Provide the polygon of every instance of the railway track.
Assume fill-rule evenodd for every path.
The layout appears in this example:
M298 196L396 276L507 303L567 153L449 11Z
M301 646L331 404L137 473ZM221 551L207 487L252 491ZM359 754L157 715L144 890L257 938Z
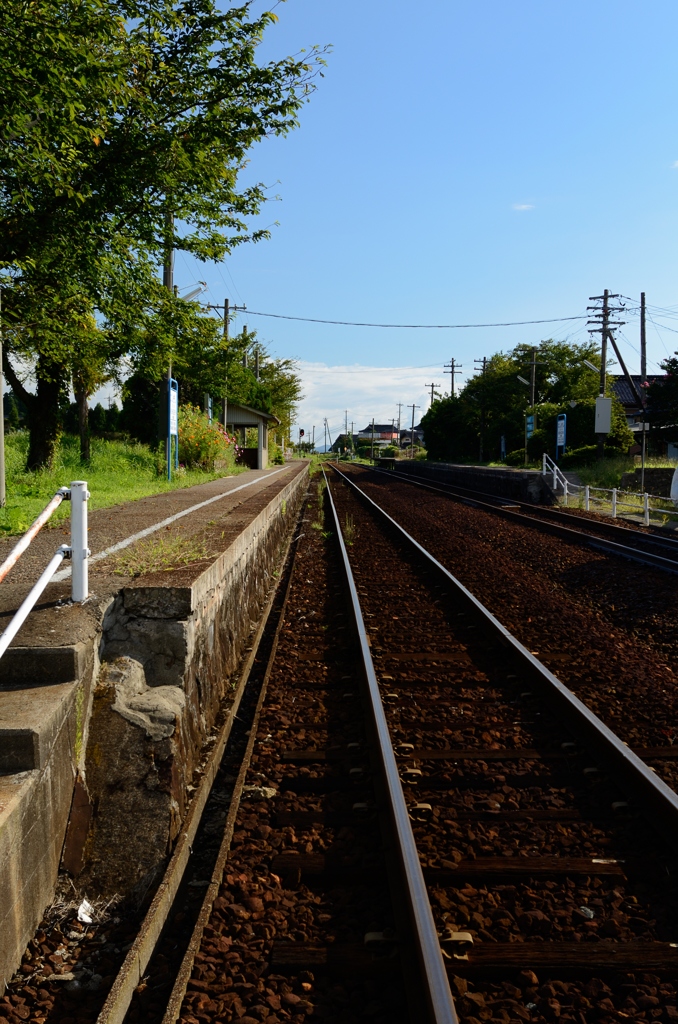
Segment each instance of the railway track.
M570 542L589 546L595 549L670 572L678 574L678 540L660 533L657 528L636 528L630 525L624 526L565 510L502 497L440 481L436 483L409 473L400 473L396 470L375 470L374 472L388 476L434 493L445 495L452 499L480 508L513 522L528 526Z
M204 893L189 912L180 890L162 933L152 907L135 949L153 941L156 954L144 964L131 949L98 1016L99 1024L142 1021L190 1024L263 1021L392 1022L500 1022L677 1021L678 936L675 850L678 843L678 796L644 763L648 748L630 749L502 626L456 579L353 484L338 473L306 504L288 568L257 650L242 705L241 752L232 758L217 806L207 803L208 827L219 838L209 877L190 876L194 892ZM43 979L42 1006L13 987L17 1020L65 1024L88 1019L76 992L46 1012L49 979ZM36 981L26 973L25 987L35 991Z

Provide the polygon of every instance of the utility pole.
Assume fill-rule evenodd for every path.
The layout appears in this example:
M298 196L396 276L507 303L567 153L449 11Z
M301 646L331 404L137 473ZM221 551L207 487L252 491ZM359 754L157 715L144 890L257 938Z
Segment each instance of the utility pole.
M450 374L451 378L451 397L455 397L455 375L460 375L463 368L460 363L458 365L452 356L449 363L444 365L444 372Z
M479 460L482 464L483 459L485 419L485 411L484 398L481 391L481 396L480 409L481 413L479 437ZM480 372L483 377L487 369L487 357L482 357L482 359L474 359L474 364L479 363L482 364L474 369L481 371Z
M644 492L645 465L646 459L646 414L647 392L646 388L647 380L646 332L646 299L645 292L641 292L640 321L640 359L642 423L641 468L641 492Z
M325 454L327 451L327 421L325 418L324 423L325 438L324 441L324 448Z
M611 320L610 316L623 311L624 306L610 306L610 299L620 298L619 294L612 294L606 288L602 296L589 297L590 301L602 302L602 306L591 306L586 308L592 312L592 319L588 321L590 333L600 333L601 339L600 397L604 397L606 389L607 357L607 341L612 338L611 327L622 326L624 322ZM597 433L598 458L604 457L605 433ZM619 352L616 345L612 339L615 352ZM633 381L631 382L632 393L634 389Z
M404 403L399 402L398 405L398 446L400 449L400 442L401 420L401 409Z
M433 383L431 384L426 384L425 387L430 387L431 389L431 406L433 405L434 399L434 389L437 387L441 386L441 385L437 383Z
M347 437L348 431L348 429L347 410L345 410L345 438Z
M531 352L532 356L530 370L530 404L533 409L535 404L536 394L536 367L537 363L536 358L536 347L532 347Z
M375 425L374 416L372 420L371 431L371 460L374 461L374 437L375 433L374 429Z
M414 404L411 406L412 410L412 414L411 437L411 458L414 458L414 429L415 409L420 407ZM410 408L409 404L407 407Z

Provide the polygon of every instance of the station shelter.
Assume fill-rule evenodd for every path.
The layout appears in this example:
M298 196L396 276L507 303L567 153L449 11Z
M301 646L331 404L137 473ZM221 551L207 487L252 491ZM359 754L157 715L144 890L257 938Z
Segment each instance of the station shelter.
M228 402L225 414L225 425L227 432L239 438L239 443L241 451L238 461L254 469L265 469L268 465L268 431L270 427L280 425L280 420L272 414L263 412L238 403ZM247 447L246 440L246 433L249 428L257 428L257 447Z

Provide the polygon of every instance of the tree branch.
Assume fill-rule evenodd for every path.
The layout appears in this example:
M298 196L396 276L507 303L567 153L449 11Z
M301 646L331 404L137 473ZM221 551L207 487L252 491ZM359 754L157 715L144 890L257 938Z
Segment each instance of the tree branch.
M29 409L35 401L35 396L28 391L18 377L13 367L9 361L7 351L3 348L2 360L3 366L3 371L11 386L13 392L25 405Z

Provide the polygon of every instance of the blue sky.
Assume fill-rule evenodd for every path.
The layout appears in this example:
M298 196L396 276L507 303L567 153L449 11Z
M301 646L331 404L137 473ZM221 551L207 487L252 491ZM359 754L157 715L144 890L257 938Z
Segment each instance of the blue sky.
M323 319L418 324L530 320L583 315L589 298L607 287L637 300L642 289L652 307L678 307L678 148L675 43L678 27L678 6L665 0L643 3L571 0L566 4L519 0L462 4L452 0L431 0L427 4L312 0L288 0L274 8L280 22L270 30L260 50L262 59L282 56L316 44L332 44L325 75L301 116L301 127L285 139L268 140L255 148L242 181L264 181L281 200L268 204L259 223L272 226L272 240L239 249L223 266L197 266L179 253L175 279L181 287L206 279L209 302L222 302L225 295L251 310ZM425 383L450 387L442 367L453 355L468 376L477 357L549 336L587 338L583 322L471 330L384 330L267 319L246 313L238 321L256 329L273 354L299 359L306 392L297 425L318 430L325 415L336 430L349 410L349 421L392 420L399 402L427 406ZM678 321L657 316L648 331L650 369L678 345ZM621 350L637 372L638 317L630 312Z

